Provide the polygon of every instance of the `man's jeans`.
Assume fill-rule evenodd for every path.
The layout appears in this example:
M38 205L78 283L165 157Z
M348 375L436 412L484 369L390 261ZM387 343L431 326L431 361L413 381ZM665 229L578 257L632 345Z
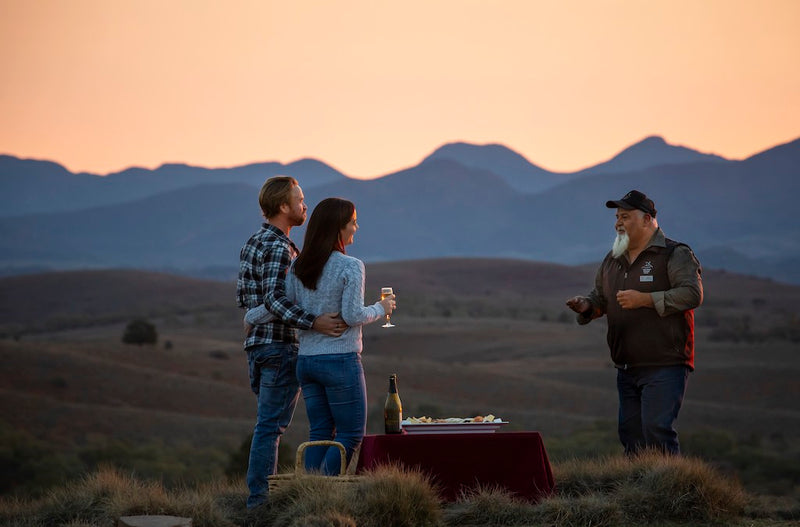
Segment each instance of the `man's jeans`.
M251 444L247 477L247 484L251 493L246 503L248 508L255 507L267 501L268 489L268 476L275 473L277 469L277 454L280 437L290 424L299 396L299 386L296 376L297 348L296 344L278 343L248 347L247 354L251 387L257 398L257 419Z
M298 360L297 375L301 385L310 425L310 440L336 440L344 445L348 464L357 446L361 444L366 428L367 403L365 378L360 354L356 353L313 355L301 355ZM312 447L306 452L305 467L307 471L317 471L327 475L339 474L341 466L341 454L337 447Z
M680 454L678 435L674 427L685 393L690 368L683 366L670 366L668 367L646 367L618 370L617 383L619 398L619 413L618 434L627 455L635 454L644 448L654 448L668 454Z

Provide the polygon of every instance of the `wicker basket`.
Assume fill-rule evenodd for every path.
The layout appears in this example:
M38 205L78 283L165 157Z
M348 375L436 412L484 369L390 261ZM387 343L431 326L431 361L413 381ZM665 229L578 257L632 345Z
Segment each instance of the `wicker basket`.
M360 480L364 476L359 476L347 473L346 451L344 445L335 441L321 440L319 441L310 441L300 444L297 450L294 473L288 473L271 475L268 479L270 492L276 489L287 483L299 478L325 478L335 482L348 483L354 483ZM341 463L340 474L336 476L327 476L316 473L309 473L305 471L305 452L306 448L315 446L335 446L339 448L341 456Z

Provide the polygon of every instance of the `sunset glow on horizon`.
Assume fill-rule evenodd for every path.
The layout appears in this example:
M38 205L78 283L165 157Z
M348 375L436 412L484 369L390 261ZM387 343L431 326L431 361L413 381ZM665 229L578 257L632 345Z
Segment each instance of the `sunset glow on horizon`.
M570 172L601 162L648 135L662 135L668 142L737 160L800 136L800 2L725 0L659 2L571 0L560 2L532 1L430 0L399 3L350 0L332 2L97 0L0 0L0 66L4 75L0 90L0 153L58 162L74 172L111 173L133 166L153 168L170 161L217 168L266 161L289 162L312 156L355 178L377 177L414 165L445 142L503 143L546 170Z

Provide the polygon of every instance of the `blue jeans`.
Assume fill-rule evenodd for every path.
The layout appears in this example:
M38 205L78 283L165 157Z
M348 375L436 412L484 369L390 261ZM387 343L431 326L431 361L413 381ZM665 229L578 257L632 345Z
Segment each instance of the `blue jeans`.
M680 449L677 432L674 427L685 393L689 371L688 367L680 365L665 367L646 367L618 370L617 383L619 398L619 413L618 434L627 455L635 454L644 448L654 448L669 454L680 454Z
M365 377L360 355L356 353L300 356L298 361L297 374L302 390L310 425L310 440L336 440L345 446L348 464L356 448L361 444L366 431L367 406ZM341 464L341 454L337 447L313 447L306 450L305 467L307 471L317 471L327 475L339 475Z
M250 493L247 502L248 509L268 501L268 476L277 471L277 455L280 438L291 422L299 396L299 387L296 377L297 345L284 343L272 343L248 348L247 354L251 387L257 398L257 418L251 444L247 476L247 483Z

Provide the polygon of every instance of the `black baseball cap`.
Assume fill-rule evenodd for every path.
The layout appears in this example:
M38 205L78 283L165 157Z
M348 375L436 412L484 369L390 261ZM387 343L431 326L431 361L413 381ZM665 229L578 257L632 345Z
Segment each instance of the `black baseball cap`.
M611 200L606 202L606 207L611 208L621 208L627 210L631 210L638 209L648 214L652 217L656 217L657 211L655 207L654 202L643 193L636 190L632 190L618 200Z

